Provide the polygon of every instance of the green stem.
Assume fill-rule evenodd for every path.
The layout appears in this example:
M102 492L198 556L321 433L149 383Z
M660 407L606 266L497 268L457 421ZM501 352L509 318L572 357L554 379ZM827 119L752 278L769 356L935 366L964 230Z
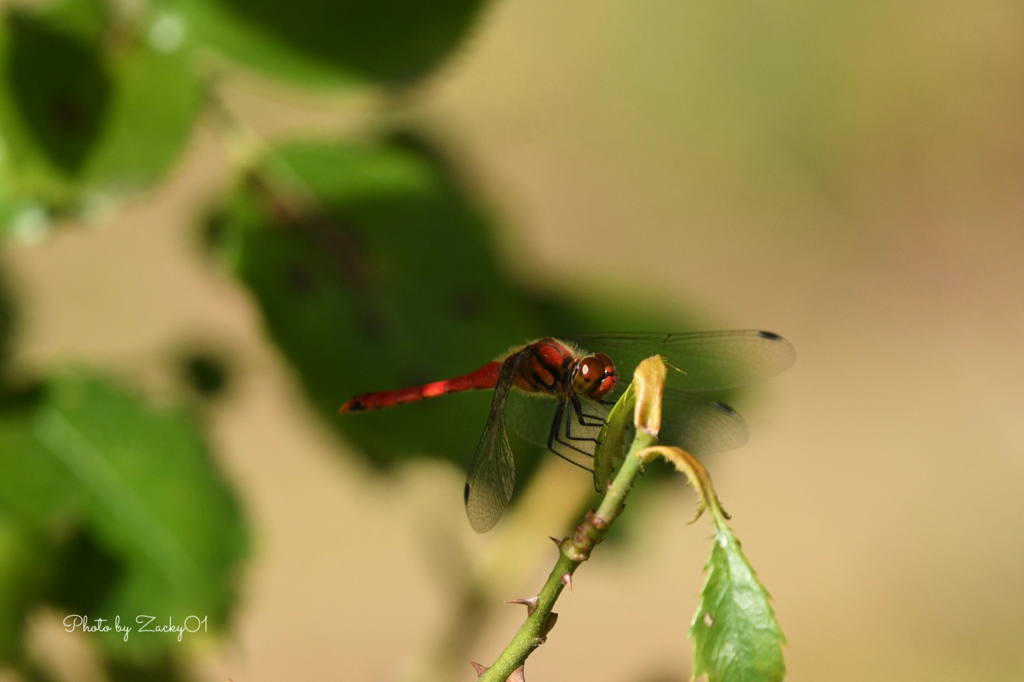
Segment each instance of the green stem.
M559 558L539 594L536 607L523 624L513 639L491 667L479 678L479 682L504 682L544 640L554 623L552 610L559 596L578 566L589 557L594 546L601 542L611 525L621 512L626 498L636 477L642 472L642 461L634 454L655 444L657 438L639 428L629 451L596 512L589 512L583 522L579 524L573 537L564 539L559 545L560 551Z

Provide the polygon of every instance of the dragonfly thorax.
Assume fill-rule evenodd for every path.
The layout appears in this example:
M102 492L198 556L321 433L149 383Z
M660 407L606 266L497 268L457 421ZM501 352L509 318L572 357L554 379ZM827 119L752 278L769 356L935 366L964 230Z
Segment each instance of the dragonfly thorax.
M608 355L599 352L587 356L579 360L575 365L572 375L573 390L577 394L592 400L599 400L615 389L617 382L617 373L613 362Z

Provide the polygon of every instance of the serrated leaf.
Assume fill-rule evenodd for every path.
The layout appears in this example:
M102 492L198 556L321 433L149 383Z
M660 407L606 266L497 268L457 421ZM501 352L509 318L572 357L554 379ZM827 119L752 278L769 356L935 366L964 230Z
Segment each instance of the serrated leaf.
M711 557L706 567L710 571L701 595L701 601L691 626L690 635L694 640L694 679L706 673L709 682L778 682L784 679L786 670L781 647L786 641L769 602L770 596L763 586L740 548L740 544L723 521L716 517L716 532Z
M0 507L30 535L44 539L61 558L49 583L46 600L63 609L86 608L91 619L120 617L133 625L137 615L146 614L181 624L187 616L207 617L210 631L222 628L235 597L236 574L248 543L236 503L210 460L207 448L186 416L148 407L131 395L96 378L66 374L40 388L5 400L0 407ZM138 633L125 642L114 632L100 638L115 655L149 654L179 645L173 637Z
M182 19L188 41L197 45L211 47L230 58L271 75L308 85L403 84L412 82L426 74L459 44L483 4L484 0L442 0L426 3L415 0L380 0L370 3L353 0L294 0L285 4L274 0L161 0L159 4L167 13Z

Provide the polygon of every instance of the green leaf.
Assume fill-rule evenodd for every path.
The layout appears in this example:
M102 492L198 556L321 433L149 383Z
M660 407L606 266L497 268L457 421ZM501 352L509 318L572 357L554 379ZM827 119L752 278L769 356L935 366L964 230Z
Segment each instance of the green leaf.
M6 398L0 410L0 507L30 536L41 539L61 558L47 588L47 601L73 614L84 608L92 620L116 618L134 625L136 615L146 614L181 624L187 616L207 617L210 631L223 627L234 599L238 566L246 551L247 541L237 504L210 460L208 451L189 420L181 414L152 409L122 390L89 376L67 375L52 380L44 387ZM134 633L126 643L113 631L100 638L115 655L142 655L178 646L173 636Z
M483 4L483 0L440 0L428 3L415 0L379 0L373 3L350 0L294 0L286 3L275 0L161 0L160 5L168 16L182 19L189 42L211 47L230 58L271 75L311 85L406 84L423 77L460 43Z
M202 90L186 53L166 41L161 42L112 26L97 0L64 0L37 11L9 10L0 28L0 219L9 225L19 221L31 228L33 214L78 212L93 203L145 187L162 176L183 148L202 100Z
M117 56L113 63L117 89L112 100L106 127L84 175L84 180L90 187L102 190L122 192L143 188L159 180L177 159L188 140L204 97L202 84L190 65L187 54L179 50L161 51L154 48L152 41Z
M106 661L106 671L108 682L185 682L196 678L192 675L188 674L187 667L182 665L172 652L150 661L140 662L121 659L110 659Z
M12 104L19 112L25 136L55 170L69 176L79 173L98 139L109 109L112 86L108 65L94 45L33 15L23 12L12 12L7 21L7 43L5 71Z
M15 317L14 306L2 272L0 272L0 388L6 380L7 366L11 352L12 340L15 324Z
M541 325L525 296L500 266L486 216L463 195L457 182L433 156L395 143L341 145L310 143L285 146L237 194L216 221L220 253L255 296L263 312L268 332L297 370L318 411L380 466L413 454L434 453L466 465L487 417L490 395L477 391L376 413L339 416L338 408L356 393L414 385L462 374L484 365L512 345L543 335Z
M781 647L786 641L769 602L769 595L741 550L739 541L734 537L725 522L716 516L715 542L707 567L710 571L701 596L701 601L691 626L690 635L694 640L694 679L706 673L709 682L775 682L783 680L786 672Z
M46 553L15 520L0 512L0 662L11 662L16 659L25 629L24 620L34 601L39 599L44 589L47 572Z

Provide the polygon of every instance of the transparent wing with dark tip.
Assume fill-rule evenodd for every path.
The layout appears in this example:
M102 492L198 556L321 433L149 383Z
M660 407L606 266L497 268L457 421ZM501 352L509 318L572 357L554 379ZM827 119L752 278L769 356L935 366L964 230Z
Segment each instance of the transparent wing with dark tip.
M663 400L663 415L661 432L658 439L661 444L677 446L698 457L740 447L745 444L749 436L745 420L734 410L724 403L704 397L698 394L667 388Z
M710 391L737 387L765 380L787 369L795 361L795 350L790 342L775 333L753 330L684 333L619 333L582 335L566 338L588 352L604 352L612 358L619 376L619 387L612 396L616 398L631 380L634 369L643 360L656 354L663 357L683 373L670 371L669 386L685 391Z
M489 418L469 468L464 496L467 513L472 527L478 532L486 532L496 524L511 498L514 489L515 477L514 457L507 438L504 416L506 402L512 390L515 377L523 360L531 351L527 348L511 357L502 365L494 392Z
M544 394L532 394L517 389L512 391L505 406L506 421L510 430L526 441L547 449L574 464L588 471L593 471L593 454L601 427L610 407L583 399L579 400L579 410L567 400L560 409L558 397Z

